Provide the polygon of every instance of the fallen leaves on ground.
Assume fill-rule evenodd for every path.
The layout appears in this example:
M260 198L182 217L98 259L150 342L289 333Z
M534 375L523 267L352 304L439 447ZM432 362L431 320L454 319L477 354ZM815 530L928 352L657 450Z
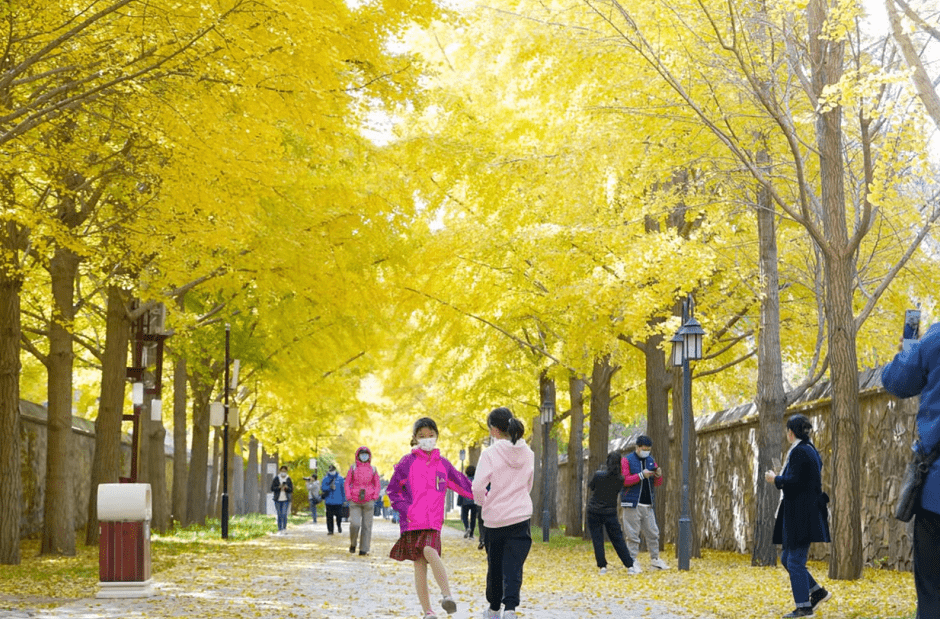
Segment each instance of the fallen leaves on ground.
M277 617L315 619L350 617L393 619L419 616L411 563L392 561L387 555L396 535L388 523L377 524L377 533L370 556L362 557L348 553L348 533L328 537L322 530L296 530L287 536L223 542L216 539L184 540L163 538L152 545L154 581L161 595L136 602L127 616L253 619ZM608 544L608 574L599 576L590 542L572 540L546 545L536 538L525 567L520 618L538 618L538 609L572 609L578 617L609 616L610 609L628 607L641 616L656 617L659 611L670 610L677 616L745 619L777 617L793 608L787 575L783 568L752 568L749 557L729 552L705 551L701 559L692 559L690 571L676 571L671 546L663 554L673 568L664 572L649 568L648 554L639 556L645 572L629 576ZM40 557L30 541L25 544L21 566L0 566L0 609L27 609L81 604L107 618L108 602L93 599L97 589L98 548L81 548L76 557ZM811 561L810 570L835 596L817 615L826 619L912 618L916 606L912 574L866 568L862 580L832 582L825 577L827 565ZM476 540L467 540L446 534L443 557L463 615L477 616L483 610L486 572L485 553L477 548ZM432 601L439 599L437 588L431 584Z

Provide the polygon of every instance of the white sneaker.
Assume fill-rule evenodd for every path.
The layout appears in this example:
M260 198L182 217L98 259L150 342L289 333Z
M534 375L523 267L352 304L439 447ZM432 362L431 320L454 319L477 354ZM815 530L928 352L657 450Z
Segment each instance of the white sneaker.
M517 616L515 610L503 610L501 617L501 619L517 619Z
M639 574L642 573L642 569L638 563L634 563L633 567L628 568L627 573L633 575Z
M601 575L605 575L607 572L606 566L601 568L599 568L599 574Z
M670 569L670 567L665 561L660 558L657 558L650 561L651 567L662 570Z
M498 619L499 615L499 611L493 610L487 607L484 611L482 615L483 619Z

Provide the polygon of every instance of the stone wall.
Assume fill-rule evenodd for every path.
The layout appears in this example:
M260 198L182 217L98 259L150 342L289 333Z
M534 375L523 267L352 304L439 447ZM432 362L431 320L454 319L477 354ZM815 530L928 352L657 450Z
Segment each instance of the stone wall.
M867 565L879 565L901 570L911 570L912 524L901 523L893 517L900 482L910 458L918 399L899 400L884 391L880 385L880 368L860 373L861 443L862 467L860 472L863 557ZM702 511L701 523L692 522L700 530L702 547L749 554L752 548L755 495L757 483L765 483L757 467L757 418L755 405L748 404L696 419L698 449L696 454L700 479L698 494L689 500ZM813 439L823 458L823 487L832 496L832 426L830 418L829 384L821 384L788 410L788 414L802 413L811 419L814 426ZM828 560L829 544L815 544L811 550L812 558ZM666 543L675 543L675 528L668 523L660 523ZM558 507L560 511L568 500L567 487L559 482ZM610 451L632 445L634 437L610 443ZM781 427L781 462L786 452L785 429ZM564 478L567 463L563 456L559 465L559 481ZM591 473L584 471L585 484Z
M28 537L40 534L42 528L46 479L47 413L43 406L31 402L21 401L20 445L23 492L23 507L21 521L21 537ZM93 422L73 416L72 421L73 438L69 454L71 482L73 491L74 530L84 529L87 522L87 513L91 482L91 472L95 439ZM127 476L130 471L131 441L127 434L122 439L122 475ZM167 456L167 484L172 484L172 450Z

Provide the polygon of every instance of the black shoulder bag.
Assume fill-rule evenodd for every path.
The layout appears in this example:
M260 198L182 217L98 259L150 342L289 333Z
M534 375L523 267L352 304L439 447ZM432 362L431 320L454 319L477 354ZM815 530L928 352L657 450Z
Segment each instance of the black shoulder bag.
M927 456L922 455L920 449L915 446L913 458L907 468L901 483L897 507L895 513L896 519L905 522L911 521L920 503L920 498L927 475L931 467L940 455L940 444L939 442Z

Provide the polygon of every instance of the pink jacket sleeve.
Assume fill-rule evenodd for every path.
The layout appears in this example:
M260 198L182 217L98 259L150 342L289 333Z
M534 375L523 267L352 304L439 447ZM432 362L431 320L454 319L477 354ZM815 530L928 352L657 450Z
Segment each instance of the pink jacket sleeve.
M627 487L634 485L640 482L641 478L639 473L635 474L631 474L629 470L628 458L622 458L621 463L621 468L624 479L624 486ZM661 486L664 481L664 476L654 477L653 486L657 487Z
M473 495L471 487L471 482L467 476L459 471L448 461L444 458L445 467L447 471L448 487L464 497L473 499Z

